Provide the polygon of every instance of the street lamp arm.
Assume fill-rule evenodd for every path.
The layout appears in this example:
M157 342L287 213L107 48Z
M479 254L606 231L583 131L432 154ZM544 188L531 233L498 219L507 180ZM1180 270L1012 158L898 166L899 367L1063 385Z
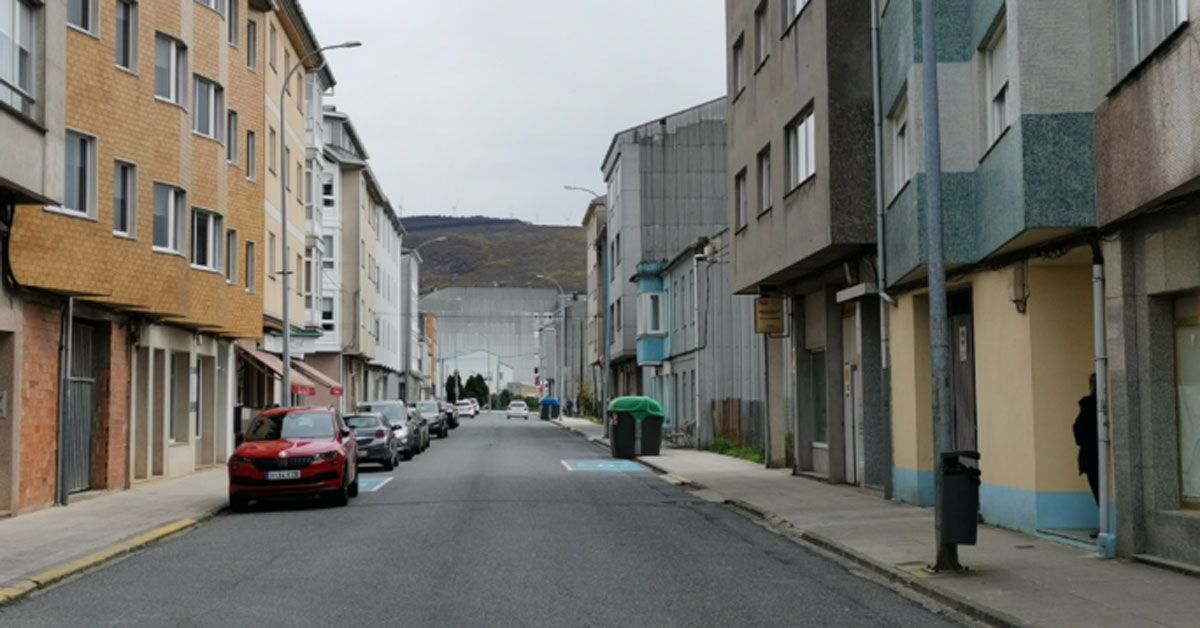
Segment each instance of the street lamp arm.
M562 189L573 191L580 191L588 193L595 197L599 197L603 195L584 187L578 186L568 185L564 185Z

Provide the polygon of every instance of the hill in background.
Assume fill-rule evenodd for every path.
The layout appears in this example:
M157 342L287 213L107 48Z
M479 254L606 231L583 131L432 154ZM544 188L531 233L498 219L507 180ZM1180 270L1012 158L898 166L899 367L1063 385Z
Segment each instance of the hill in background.
M419 252L425 262L421 265L420 289L422 293L445 287L543 287L553 289L553 283L535 277L539 274L555 277L567 292L584 292L586 288L586 237L583 227L534 225L517 220L482 217L417 216L402 219L406 230L405 247L411 249L427 241L443 236L448 240L430 244Z

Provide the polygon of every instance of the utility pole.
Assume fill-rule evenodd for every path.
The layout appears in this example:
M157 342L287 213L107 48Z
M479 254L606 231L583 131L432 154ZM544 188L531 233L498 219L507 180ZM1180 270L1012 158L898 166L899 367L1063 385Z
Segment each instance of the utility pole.
M942 455L952 449L953 438L949 382L949 348L948 316L943 241L943 226L941 202L941 162L936 44L935 37L935 1L927 0L922 3L922 48L925 148L928 272L933 392L932 414L935 434L935 528L937 555L933 570L940 572L955 572L963 569L958 559L957 545L943 543L942 516L946 506L942 498L944 480Z

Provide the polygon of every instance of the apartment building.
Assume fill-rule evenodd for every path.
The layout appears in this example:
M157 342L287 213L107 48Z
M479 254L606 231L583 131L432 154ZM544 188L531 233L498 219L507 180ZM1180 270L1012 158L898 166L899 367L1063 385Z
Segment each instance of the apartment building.
M415 250L407 250L402 253L398 267L401 275L401 294L398 301L400 312L399 326L401 360L399 368L401 398L416 397L426 384L426 375L422 365L424 354L420 346L424 333L420 321L420 297L419 292L420 266L423 260L419 252Z
M726 0L729 99L728 213L732 236L732 288L736 293L783 299L788 325L784 332L766 335L767 413L765 431L767 464L816 473L833 481L882 487L889 472L885 440L871 435L886 434L880 403L879 306L868 287L874 283L874 214L869 3L828 0ZM788 409L788 393L800 400L793 412Z
M418 399L433 399L438 398L438 368L440 357L438 338L438 320L436 316L430 313L420 312L418 315L420 327L422 331L422 342L426 349L423 353L422 372L425 381L422 394Z
M587 298L585 351L584 362L587 367L585 378L589 383L593 396L602 403L606 396L607 377L605 373L607 365L606 348L609 343L606 334L607 302L606 291L608 284L607 271L607 196L599 196L590 201L582 221L587 245Z
M951 381L954 448L981 452L981 514L988 523L1024 531L1096 530L1097 506L1086 481L1076 470L1077 450L1071 429L1094 369L1091 247L1096 221L1095 110L1112 87L1109 37L1113 3L1076 1L1048 3L1012 0L937 6L945 257L948 269ZM923 288L927 259L924 230L925 194L921 44L917 2L890 0L880 12L880 88L882 102L885 242L879 264L896 305L889 310L894 498L925 504L933 503L929 304Z
M649 390L654 368L662 361L661 344L657 339L638 335L637 327L639 287L634 277L647 269L642 264L661 264L689 244L725 225L726 99L721 98L615 133L601 165L607 189L606 245L608 249L606 274L608 359L610 366L609 397L642 394Z
M374 211L380 213L375 222L379 226L376 250L379 257L375 262L376 280L374 284L376 306L375 323L376 350L374 358L368 365L370 381L368 388L370 398L374 400L403 399L410 369L406 368L406 352L416 361L415 349L407 349L407 344L414 335L407 328L416 326L416 320L408 320L405 306L407 275L402 244L404 231L399 218L389 205L377 205Z
M380 275L378 242L385 223L395 234L395 225L388 223L396 214L368 163L369 156L349 116L328 105L324 111L325 151L333 172L322 181L322 205L328 210L325 214L324 249L331 250L322 269L322 297L320 307L320 324L325 337L314 345L314 352L306 353L304 361L326 376L339 381L344 392L337 401L349 408L355 403L371 400L374 392L368 366L377 356L377 297ZM394 252L402 242L391 243Z
M10 247L17 216L39 218L42 206L61 206L65 190L66 73L67 43L65 3L29 3L18 0L0 0L0 58L8 61L0 66L0 185L0 237ZM61 319L64 298L35 298L14 281L10 259L4 259L0 284L0 422L0 517L62 501L56 472L73 453L58 445L57 433L62 356L57 349L64 338ZM128 438L124 417L116 417L104 403L94 422L104 429L103 435L96 439L86 426L75 423L76 430L102 453L103 461L88 460L80 465L97 487L120 488L128 481L123 459L111 460L108 452L123 451ZM112 332L121 352L125 351L124 328Z
M47 23L47 30L63 28L66 48L65 173L52 179L64 189L59 203L20 208L13 223L11 245L11 274L20 285L67 298L65 326L58 305L27 303L26 320L41 320L48 335L35 342L48 348L66 340L63 357L70 365L60 410L36 419L58 425L59 450L42 447L42 460L27 467L31 483L23 489L22 508L66 501L67 494L99 488L118 488L132 480L179 475L224 461L232 445L231 417L236 398L234 340L260 335L262 300L256 250L262 240L261 189L254 141L244 139L262 133L262 86L255 63L258 51L246 33L270 15L246 2L166 4L80 0L69 2L62 22Z
M1115 3L1120 11L1108 16L1113 26L1114 53L1103 75L1106 94L1095 113L1097 202L1104 268L1114 461L1117 551L1123 556L1142 555L1200 567L1200 548L1191 540L1200 535L1200 520L1194 516L1200 502L1200 406L1197 402L1200 306L1199 211L1195 182L1200 175L1200 105L1193 86L1200 67L1199 25L1200 1L1184 0L1164 3Z
M661 267L656 280L660 287L639 303L639 333L662 334L664 358L652 386L666 413L665 437L677 446L709 449L716 438L761 449L764 445L765 385L762 339L753 332L755 296L734 294L731 288L732 268L728 228L724 228L681 250Z

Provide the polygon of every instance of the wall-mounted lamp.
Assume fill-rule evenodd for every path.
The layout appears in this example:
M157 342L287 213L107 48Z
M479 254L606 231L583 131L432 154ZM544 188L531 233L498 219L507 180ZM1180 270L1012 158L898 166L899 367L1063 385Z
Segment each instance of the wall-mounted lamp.
M1010 288L1010 299L1014 304L1017 310L1021 314L1027 313L1027 304L1030 294L1027 282L1028 261L1023 261L1012 266L1012 274Z

